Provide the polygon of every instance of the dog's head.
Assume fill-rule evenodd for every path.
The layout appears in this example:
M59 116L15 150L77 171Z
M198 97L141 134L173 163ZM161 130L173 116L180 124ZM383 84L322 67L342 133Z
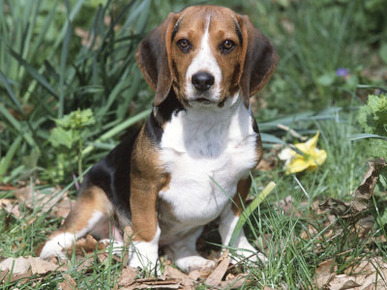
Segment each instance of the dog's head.
M275 69L278 57L273 47L267 38L256 28L252 24L248 17L240 15L227 8L215 6L192 6L178 13L170 13L166 20L146 37L141 43L137 52L137 61L149 85L156 91L153 105L157 106L163 102L172 88L182 104L207 106L215 104L221 108L228 98L241 94L245 106L249 107L249 98L264 86Z

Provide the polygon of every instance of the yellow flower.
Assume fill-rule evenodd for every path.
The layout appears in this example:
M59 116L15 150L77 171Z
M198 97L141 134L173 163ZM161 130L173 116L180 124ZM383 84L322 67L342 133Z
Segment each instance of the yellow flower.
M327 157L327 151L316 148L317 143L319 135L319 131L318 130L315 136L304 143L299 143L294 145L295 149L287 148L284 149L280 152L279 157L280 159L285 161L286 174L296 173L303 171L307 169L312 170L322 165L325 161Z

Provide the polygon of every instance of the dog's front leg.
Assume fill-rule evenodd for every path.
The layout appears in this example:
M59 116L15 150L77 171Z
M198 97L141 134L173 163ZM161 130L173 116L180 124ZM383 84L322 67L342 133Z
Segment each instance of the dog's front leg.
M137 179L132 180L131 189L130 203L132 218L132 227L133 235L132 242L130 246L129 257L129 266L136 268L138 267L142 268L153 269L157 266L159 242L161 231L157 219L157 197L158 191L156 187L145 180Z
M234 198L233 202L226 207L221 215L221 218L219 227L219 231L222 241L222 245L228 246L232 236L235 228L238 222L239 218L243 211L243 203L248 194L251 183L251 179L249 176L247 179L243 179L238 182L237 193ZM252 261L256 261L258 257L262 261L267 261L266 257L251 245L248 241L242 228L238 236L234 245L229 245L233 248L237 249L232 257L232 262L237 262L241 260L246 258Z

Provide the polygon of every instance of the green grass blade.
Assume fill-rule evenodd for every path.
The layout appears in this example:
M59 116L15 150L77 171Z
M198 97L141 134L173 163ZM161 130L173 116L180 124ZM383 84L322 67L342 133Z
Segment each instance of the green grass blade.
M277 184L272 181L259 193L259 194L245 209L240 217L230 240L229 245L231 247L233 247L239 236L242 229L244 225L251 215L268 195L273 191Z
M283 140L279 138L274 135L269 134L265 133L261 133L261 138L262 142L268 143L281 144L286 145L287 143L283 141Z
M350 140L352 141L361 139L374 138L378 139L385 140L387 141L387 137L375 134L366 133L362 133L360 134L355 134L351 136Z
M9 47L9 51L12 56L23 66L24 66L27 72L39 83L52 95L56 97L57 99L59 98L57 94L51 86L43 75L42 75L26 61L16 52L10 48Z
M2 81L5 88L8 93L8 94L12 101L16 106L19 111L19 112L23 114L23 110L20 103L19 102L8 81L8 80L2 72L0 70L0 81Z
M68 13L68 17L66 25L66 30L62 47L60 62L60 82L59 80L60 86L59 100L58 117L59 119L63 117L64 109L64 98L65 96L64 85L66 74L66 65L69 53L70 48L69 47L71 39L71 34L72 36L71 30L70 11L69 4L68 0L65 3L66 9Z
M0 160L0 183L2 182L3 178L7 171L13 158L17 152L21 144L22 139L23 139L21 135L19 135L14 141L7 151L6 155Z
M84 0L79 0L74 4L69 16L70 21L73 21L80 10L83 4ZM54 55L54 53L56 49L61 43L61 42L65 36L67 30L67 26L64 26L58 36L56 41L53 46L54 49L52 51Z

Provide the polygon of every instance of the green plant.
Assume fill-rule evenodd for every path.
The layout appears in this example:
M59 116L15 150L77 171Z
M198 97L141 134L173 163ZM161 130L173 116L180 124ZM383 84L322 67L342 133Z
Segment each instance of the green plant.
M12 179L31 176L39 170L46 172L40 178L51 179L50 170L58 157L52 143L47 141L49 137L48 131L54 126L53 119L61 119L65 114L84 108L92 107L96 123L89 126L82 137L96 142L85 144L84 153L86 163L92 163L101 155L87 154L93 151L104 154L116 144L116 140L112 139L140 119L145 117L151 98L151 93L144 82L135 62L134 53L140 39L139 35L145 30L151 1L131 1L127 3L113 3L107 0L105 5L96 7L84 6L84 0L56 1L47 6L44 0L30 2L2 0L0 4L0 91L4 94L0 94L0 121L4 132L0 141L1 155L8 156L1 165L1 172L4 177L11 171ZM22 137L19 146L18 156L26 156L34 162L22 162L21 158L13 159L7 149L18 136ZM93 8L88 23L81 17L76 17L81 13L90 14L89 8ZM66 179L70 177L67 167ZM88 30L79 25L86 25Z
M358 136L358 137L370 138L369 142L368 151L371 156L379 157L383 157L387 156L387 96L383 94L379 95L369 95L367 103L359 109L358 120L363 129L367 134Z
M84 143L87 139L87 132L85 128L95 124L95 120L91 109L82 110L78 110L63 116L63 118L55 120L57 127L51 130L49 140L53 146L57 149L57 165L60 169L60 181L64 176L64 168L67 167L71 168L71 161L75 157L78 164L78 176L82 176L83 170L83 156L82 152Z

